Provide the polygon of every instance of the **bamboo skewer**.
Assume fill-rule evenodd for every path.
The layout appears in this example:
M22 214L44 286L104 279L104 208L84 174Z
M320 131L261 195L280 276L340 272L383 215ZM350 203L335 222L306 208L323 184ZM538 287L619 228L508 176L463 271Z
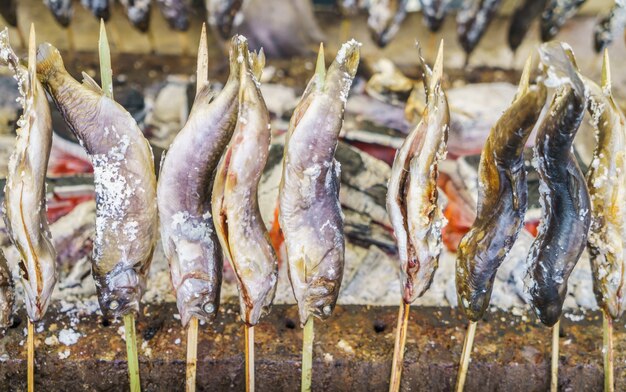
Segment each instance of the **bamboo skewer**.
M469 321L468 327L465 338L462 352L459 370L457 378L456 391L459 392L463 391L470 360L477 323L476 321Z
M35 351L34 342L34 327L33 323L29 318L28 323L27 350L27 386L28 392L34 392L34 370L35 365L34 360L34 349Z
M407 335L408 319L410 311L410 304L406 304L402 299L399 310L395 342L391 373L389 391L392 392L396 392L400 390L401 375L403 368L403 362L406 340Z
M304 327L303 332L302 364L301 388L301 392L311 392L312 374L312 357L313 351L314 329L314 320L313 316L310 316L307 321Z
M197 358L197 350L198 328L198 320L196 317L192 317L189 322L188 330L187 351L186 374L186 392L195 392L196 388L196 380Z
M130 392L140 392L141 390L138 360L137 346L136 341L135 318L133 314L129 312L129 314L124 315L124 324L126 341L127 353L128 368L130 383Z
M551 368L551 375L550 392L557 392L558 388L558 376L559 354L559 338L560 320L552 327L552 331Z
M244 327L245 331L245 363L246 385L245 392L253 392L255 388L255 377L254 354L254 326L249 326L246 323Z
M612 392L615 390L614 383L614 362L613 339L613 321L611 317L607 312L603 311L603 350L602 348L604 362L604 392Z

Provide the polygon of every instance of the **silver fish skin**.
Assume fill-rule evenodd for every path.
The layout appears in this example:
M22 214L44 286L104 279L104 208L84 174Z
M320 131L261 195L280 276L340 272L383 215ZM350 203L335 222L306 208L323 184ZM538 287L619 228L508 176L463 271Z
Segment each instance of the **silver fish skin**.
M48 226L46 208L46 174L52 142L52 126L51 115L45 90L37 78L36 67L34 32L31 27L28 70L19 64L19 60L9 45L8 29L3 30L0 34L0 62L7 63L15 74L19 86L24 113L19 120L15 148L10 158L5 190L4 209L4 219L10 237L20 256L20 273L25 293L25 303L29 318L33 323L42 319L49 305L52 292L57 281L56 254Z
M128 17L131 22L139 31L144 32L148 31L150 23L151 0L119 0L125 9Z
M72 0L44 0L44 4L48 7L54 16L56 20L61 26L66 27L70 24L73 13Z
M450 118L446 95L442 87L443 61L443 43L439 50L433 73L425 66L425 77L428 96L426 108L419 123L408 135L395 156L388 185L387 198L387 210L396 239L401 266L400 271L402 296L404 303L409 304L422 295L429 288L438 265L438 259L442 248L441 231L447 222L438 203L437 179L438 175L438 163L446 157L446 147Z
M386 46L395 36L399 30L401 24L406 16L406 12L407 0L371 0L369 6L367 24L373 41L381 48Z
M37 70L40 79L52 97L68 125L88 154L94 168L94 176L96 200L96 232L93 247L92 273L96 284L101 310L105 316L119 317L129 313L138 311L152 257L157 233L156 180L152 149L131 115L119 104L105 95L95 81L83 73L84 80L82 84L75 80L66 70L58 50L48 43L39 45Z
M172 29L180 31L188 31L190 24L189 19L189 15L191 8L191 3L187 0L155 0L162 14Z
M9 327L13 324L14 298L15 300L14 284L4 253L0 251L0 331L1 331Z
M216 234L212 216L211 197L216 167L234 131L238 112L238 95L240 83L240 64L237 59L247 51L247 43L242 36L234 36L230 50L230 75L222 91L214 100L207 83L198 93L186 124L173 141L162 162L158 188L158 198L161 236L165 254L169 262L172 282L176 292L177 304L184 326L192 316L205 320L214 317L218 309L223 267L222 251Z
M605 49L602 88L589 79L583 79L589 88L590 96L588 110L593 120L594 127L597 131L597 142L592 162L587 175L587 184L589 189L591 204L591 223L587 245L591 262L595 295L600 308L615 320L622 316L626 307L626 224L626 213L624 202L626 195L626 119L613 98L611 88L608 53Z
M80 0L83 7L91 11L94 16L99 19L103 19L105 22L109 20L111 14L110 10L111 4L111 0Z
M316 74L309 83L292 116L285 145L282 179L279 188L279 221L285 240L290 281L299 309L300 322L305 324L311 315L324 319L331 315L339 292L344 267L345 247L343 232L343 216L339 200L340 166L334 157L348 94L359 63L360 53L360 43L352 40L342 45L336 58L326 72L322 54L319 58Z
M268 313L275 294L278 275L277 257L269 239L269 235L259 209L258 194L259 182L268 159L271 133L269 112L257 84L264 65L264 56L261 51L258 55L254 53L245 53L241 63L241 84L239 92L239 105L237 123L234 133L217 169L212 198L213 219L221 246L236 275L240 302L240 318L250 326L256 325L261 317Z
M563 25L576 14L579 9L586 0L548 0L541 15L540 28L542 41L550 41L557 35Z
M547 69L546 86L556 88L547 114L541 122L538 128L534 152L534 164L539 175L539 188L542 217L535 240L532 244L527 260L528 267L524 284L530 296L530 305L542 323L550 327L560 319L567 291L568 280L586 245L591 218L589 193L586 182L573 153L572 146L573 140L582 121L588 96L588 91L578 73L571 50L565 45L558 42L550 42L542 45L539 50L541 61Z

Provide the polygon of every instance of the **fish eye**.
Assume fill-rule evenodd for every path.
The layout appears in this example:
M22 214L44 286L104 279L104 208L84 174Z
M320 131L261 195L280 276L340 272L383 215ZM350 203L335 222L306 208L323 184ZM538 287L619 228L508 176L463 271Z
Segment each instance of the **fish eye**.
M111 310L115 310L119 308L119 302L116 300L114 300L109 303L109 309Z
M202 308L204 312L210 314L214 312L215 310L215 306L211 303L205 303Z

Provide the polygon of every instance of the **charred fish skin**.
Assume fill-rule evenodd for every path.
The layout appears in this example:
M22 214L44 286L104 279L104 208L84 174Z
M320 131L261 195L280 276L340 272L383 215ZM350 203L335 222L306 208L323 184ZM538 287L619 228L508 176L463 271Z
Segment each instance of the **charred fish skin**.
M443 24L444 19L446 15L449 0L420 0L421 8L423 15L423 19L425 24L431 32L438 32Z
M590 91L588 110L593 120L597 133L598 140L591 165L587 174L587 184L589 189L591 204L591 223L587 246L590 255L593 277L595 295L599 306L614 319L620 318L626 308L626 269L624 253L626 252L626 217L622 201L626 198L626 154L624 147L626 140L626 119L614 100L611 91L608 53L605 49L602 88L590 80L584 79Z
M502 1L500 0L464 0L460 9L457 15L457 33L459 41L464 50L468 55L471 54L486 31Z
M396 154L392 168L387 191L387 210L397 243L401 267L400 272L402 296L404 303L409 304L422 295L429 288L438 265L438 260L442 245L441 238L441 230L446 223L443 213L438 204L437 180L438 176L438 163L445 158L450 117L447 98L442 86L443 68L443 41L432 72L425 64L425 86L427 87L428 101L421 120L409 134Z
M106 96L97 84L86 73L82 84L69 75L65 68L59 51L50 44L45 43L39 46L37 69L40 79L53 99L69 127L89 155L94 168L94 176L96 199L96 229L92 259L92 271L102 312L107 316L119 317L133 311L137 313L151 262L157 230L156 183L152 150L132 116L114 100Z
M14 284L4 253L0 251L0 332L5 329L13 325L14 296Z
M474 321L481 319L489 303L497 270L513 246L522 227L527 206L527 187L523 153L525 144L539 116L546 101L546 88L541 84L529 86L530 66L530 58L523 73L518 93L512 104L493 127L483 149L479 166L479 175L477 216L470 230L462 239L457 252L456 269L456 284L459 303L469 320Z
M19 267L25 292L25 302L28 315L31 321L35 322L40 320L46 312L55 285L57 281L56 255L48 225L46 210L46 175L52 140L52 123L50 110L44 88L37 79L35 56L36 52L34 31L31 26L29 49L29 66L28 70L19 64L19 60L9 45L8 29L4 29L0 34L0 62L8 64L14 73L18 82L24 113L18 122L17 137L15 147L9 161L9 167L5 189L4 210L4 217L9 236L20 255Z
M156 2L159 7L162 14L172 29L180 31L187 31L190 25L189 18L189 13L192 5L186 0L156 0Z
M534 161L540 180L540 200L542 207L542 218L537 235L531 247L527 262L528 268L526 281L532 307L540 320L546 325L551 327L559 320L567 291L567 284L569 276L585 247L591 219L589 194L585 180L572 151L572 142L582 121L587 101L587 91L571 60L573 56L558 41L541 45L540 52L543 63L548 67L548 73L557 72L558 88L550 104L549 112L539 126L534 153Z
M206 0L206 6L208 17L208 21L213 30L217 32L222 39L229 39L232 34L233 28L237 23L236 18L243 15L239 13L243 4L243 0Z
M124 7L126 11L128 17L131 22L139 31L144 32L148 31L150 23L151 0L120 0L120 2Z
M240 317L247 325L255 326L261 317L268 313L275 294L278 275L277 257L271 244L268 231L261 216L258 200L258 186L269 155L270 139L270 116L257 83L265 62L263 54L245 53L241 63L241 81L237 124L231 140L218 166L212 197L214 223L222 248L236 275L240 301Z
M511 22L508 33L508 43L510 48L514 51L520 46L528 31L533 21L539 17L544 9L547 0L525 0L520 6L516 8L511 18Z
M594 49L596 53L600 53L612 43L614 36L624 29L626 22L626 6L623 0L617 0L608 15L602 18L594 28Z
M575 15L578 10L586 0L548 0L544 10L541 15L540 32L541 30L541 38L544 42L552 40L557 35L561 28L569 19Z
M81 4L87 9L91 11L94 16L99 19L103 19L105 22L109 20L111 15L110 10L110 0L81 0Z
M401 24L406 16L407 0L372 0L369 5L368 20L368 26L372 40L381 48L386 46L398 32Z
M325 320L332 314L339 292L343 271L345 252L343 232L343 216L339 199L339 182L340 167L334 156L342 124L347 97L360 60L360 43L353 40L343 44L331 66L326 71L321 50L315 75L309 83L291 118L285 146L282 177L279 189L279 222L285 237L290 281L299 309L300 322L304 325L311 315Z
M50 9L56 20L61 26L66 27L70 24L73 13L72 0L44 0L45 5Z
M216 166L234 131L238 112L238 94L240 83L240 65L238 58L247 52L247 43L242 36L234 36L230 50L230 77L220 93L214 100L207 85L198 92L187 122L172 143L162 162L158 190L158 197L161 234L164 251L170 265L172 282L176 292L178 308L184 325L193 316L206 320L213 318L218 310L223 268L222 252L213 222L213 212L211 208L211 196ZM202 150L201 154L189 153Z

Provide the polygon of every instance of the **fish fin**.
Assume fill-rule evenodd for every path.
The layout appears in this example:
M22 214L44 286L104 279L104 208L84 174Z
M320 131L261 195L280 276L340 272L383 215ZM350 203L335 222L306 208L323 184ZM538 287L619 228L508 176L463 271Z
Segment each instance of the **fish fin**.
M415 45L418 52L418 66L422 72L422 79L423 85L427 99L429 94L430 85L432 74L432 70L427 64L422 54L422 48L419 42L416 39Z
M83 80L82 85L83 83L83 86L99 95L104 95L104 91L102 89L94 79L90 76L84 72L82 72Z
M532 67L532 54L530 54L527 59L524 66L520 80L517 92L516 97L520 97L525 94L528 90L530 86L530 75Z
M253 52L250 55L250 60L251 64L252 72L257 81L260 81L265 63L265 55L262 47L257 53Z
M433 68L431 78L429 85L429 94L434 93L434 92L438 86L441 86L443 75L443 60L444 40L442 39L439 47L438 52Z
M240 73L241 63L249 61L249 57L248 44L246 37L242 35L236 35L232 38L229 53L230 73L229 78L240 78Z
M37 55L36 39L35 28L33 23L31 23L29 35L28 58L28 80L29 78L28 88L26 92L27 97L33 97L35 92L35 86L37 82L37 71L36 73L37 66L36 53Z
M208 51L207 40L206 25L207 24L203 23L202 28L198 50L197 60L196 79L196 96L208 82Z
M583 81L578 71L573 51L569 45L555 41L551 41L541 45L539 49L540 59L546 68L548 77L544 83L549 87L559 87L566 83L570 85L580 97L587 97L587 91Z
M317 58L316 65L315 73L316 77L316 86L318 90L323 89L325 81L326 73L325 61L324 54L324 46L322 41L320 45Z
M602 89L607 95L611 95L611 80L610 63L608 49L607 47L604 51L603 58L602 70L601 83Z
M106 97L113 99L113 90L112 73L110 51L105 25L103 20L101 18L100 23L99 48L99 56L101 79L102 86L101 89Z
M44 84L58 72L65 69L61 55L57 48L48 43L44 43L39 45L37 52L37 72L40 79Z

